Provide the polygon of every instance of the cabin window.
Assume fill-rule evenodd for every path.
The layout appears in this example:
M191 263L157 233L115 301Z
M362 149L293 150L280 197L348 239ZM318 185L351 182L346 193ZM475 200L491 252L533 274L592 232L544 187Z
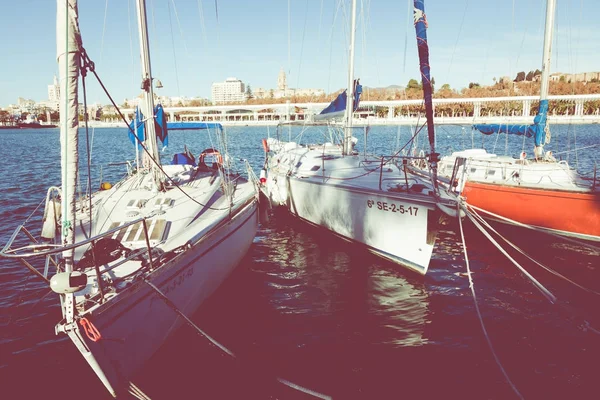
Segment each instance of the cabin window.
M157 198L154 205L157 209L158 208L162 206L166 206L168 207L173 205L174 201L173 199L169 198Z
M311 171L318 171L320 168L320 166L318 165L314 165L311 169Z
M473 173L474 173L478 170L477 169L472 167L471 169L470 167L470 172Z
M302 164L301 160L300 162L299 160L295 166L295 168L299 168Z

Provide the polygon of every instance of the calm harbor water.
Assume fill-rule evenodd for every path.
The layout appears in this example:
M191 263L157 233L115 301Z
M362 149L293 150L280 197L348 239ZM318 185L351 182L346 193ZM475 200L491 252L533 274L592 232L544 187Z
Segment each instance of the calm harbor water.
M505 381L487 345L472 300L457 226L449 225L439 235L428 275L423 278L380 260L297 220L283 212L275 212L261 226L247 257L216 294L192 316L196 324L240 356L233 361L185 325L168 340L134 380L152 399L311 399L275 382L277 376L339 399L386 399L417 398L508 399L517 398ZM504 368L525 398L554 399L594 399L600 392L600 312L598 296L583 292L519 258L523 265L559 298L558 304L550 304L473 228L467 226L466 239L478 300L488 332ZM108 394L70 341L53 333L60 316L57 295L44 296L49 290L19 264L0 258L0 399L108 399ZM11 233L41 202L49 185L59 185L59 138L57 130L0 130L0 156L4 172L0 177L0 238L3 246ZM578 282L600 292L600 253L530 233L520 235L520 244L545 263ZM103 180L114 181L124 173L125 166L105 166L135 157L125 129L98 129L89 135L93 143L92 164L103 165ZM508 145L504 136L487 138L456 126L442 126L437 129L438 147L442 154L482 144L489 150L516 155L523 149L531 154L531 139L514 138ZM257 174L263 162L261 138L275 135L275 128L241 127L226 130L230 154L247 157ZM555 152L598 144L600 128L592 126L553 126L554 141L546 148ZM410 134L407 127L373 127L367 136L374 153L387 154L400 143L406 142ZM170 133L170 146L163 152L166 161L186 143L195 155L216 140L205 132L179 131ZM590 177L600 153L597 148L561 156ZM285 128L280 135L323 141L322 133ZM94 186L99 184L98 166L92 172ZM365 132L356 130L361 150Z

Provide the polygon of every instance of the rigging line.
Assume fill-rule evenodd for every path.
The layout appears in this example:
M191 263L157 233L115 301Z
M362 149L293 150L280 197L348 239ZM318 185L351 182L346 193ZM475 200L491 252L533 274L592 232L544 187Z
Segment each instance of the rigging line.
M482 315L478 304L476 294L472 277L465 238L462 222L462 218L458 217L459 225L465 261L469 283L469 287L471 291L477 315L483 332L489 348L499 368L507 382L520 399L524 399L524 398L513 383L501 363L496 353L484 323ZM460 203L457 207L457 211L460 216Z
M291 69L291 0L288 0L288 75L290 75Z
M186 54L189 58L189 53L185 39L185 38L176 7L175 0L171 0L175 14L180 34L186 53Z
M135 68L134 57L133 46L132 35L131 18L130 1L127 2L128 6L128 28L129 34L130 52L131 58L132 78L132 82L134 85L136 80L135 77Z
M169 181L173 181L171 177L166 173L162 167L154 158L149 152L146 147L142 142L137 136L128 123L127 120L99 77L94 68L91 70L114 107L124 123L125 123L130 132L132 133L138 142L138 144L147 155L151 161L153 163L157 166L160 171ZM195 203L205 208L217 211L221 211L228 210L230 207L221 208L217 208L211 207L206 204L201 203L192 197L186 192L178 185L175 185L176 188L182 192L182 194L188 198Z
M556 304L556 297L538 281L515 260L510 256L473 216L464 205L461 207L467 216L471 221L497 249L523 273L532 283L546 298L551 304Z
M151 7L152 23L153 33L155 38L156 39L152 40L152 43L156 49L156 54L160 54L160 50L159 41L160 35L158 35L158 32L156 28L155 9L154 4L154 0L151 0ZM157 63L154 61L152 65L152 69L157 73L152 75L159 75L160 77L160 72L161 70L159 65L157 68ZM153 56L153 60L156 60L157 56Z
M459 39L461 34L465 19L468 6L468 0L465 1L465 6L460 26L459 25L459 30L454 47L450 60L448 68L448 76L450 76L450 71L453 63L453 59L457 48Z
M332 62L333 54L333 38L335 25L339 11L340 11L341 5L342 0L338 0L337 5L335 12L333 16L329 38L329 45L330 43L329 50L330 48L329 57L329 66L328 71L327 88L326 93L330 93L331 88L330 83L331 85Z
M217 22L217 24L219 20L218 11L218 1L216 0L214 1L215 7L215 13Z
M103 58L104 40L106 29L107 14L108 6L108 0L106 0L105 7L104 17L103 22L103 27L101 39L100 56L100 62L102 62Z
M403 65L403 73L406 73L407 51L408 49L408 33L409 27L412 28L413 24L411 22L411 13L413 5L413 0L408 0L407 20L405 28L404 52Z
M185 320L186 323L193 329L211 342L215 346L228 355L235 359L239 360L236 354L205 332L180 310L177 307L162 291L145 277L141 278L166 304L170 308L178 315ZM326 395L301 386L290 381L279 377L275 377L277 381L289 387L321 399L330 400L331 396Z
M321 0L320 11L319 23L318 38L318 42L320 45L321 41L320 39L321 35L322 21L323 14L324 0Z
M306 0L306 6L304 24L302 38L301 44L300 53L299 65L297 75L297 83L296 87L299 88L300 86L300 76L302 60L303 50L305 37L307 20L309 7L309 2L310 1Z
M553 152L553 155L558 155L566 153L574 152L578 152L577 151L600 146L600 143L596 144L595 144L587 146L576 148L571 149L559 152ZM575 131L574 132L575 134Z
M181 97L179 82L176 53L174 39L172 22L171 15L171 7L169 2L166 4L168 5L169 23L170 28L171 38L173 53L174 66L176 82L178 96Z
M204 18L204 14L202 4L202 0L197 0L198 10L199 13L201 30L205 48L206 46L206 50L208 50L207 39L206 28Z
M554 270L542 264L530 256L519 247L510 241L496 230L482 217L478 213L472 209L471 211L479 221L483 225L489 230L494 233L510 246L517 251L534 263L548 272L559 278L560 278L589 293L597 295L600 295L600 293L592 289L587 288L573 281L565 276ZM469 206L467 203L467 209Z

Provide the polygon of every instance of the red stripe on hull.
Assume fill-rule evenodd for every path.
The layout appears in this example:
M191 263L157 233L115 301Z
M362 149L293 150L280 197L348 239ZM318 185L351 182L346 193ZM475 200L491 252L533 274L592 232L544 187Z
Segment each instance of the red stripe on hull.
M468 204L481 208L490 212L525 224L577 234L600 236L600 192L587 193L526 188L495 184L486 184L475 182L467 182L462 194L467 200Z

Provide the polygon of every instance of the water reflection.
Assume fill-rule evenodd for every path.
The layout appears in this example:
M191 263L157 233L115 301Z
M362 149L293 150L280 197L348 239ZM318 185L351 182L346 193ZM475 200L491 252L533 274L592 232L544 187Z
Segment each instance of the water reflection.
M333 237L325 231L301 222L284 212L277 212L276 217L266 226L261 229L260 240L256 241L253 253L255 257L252 270L260 275L266 286L266 296L271 307L279 313L295 315L310 314L310 318L329 317L335 319L335 330L343 326L347 340L359 340L372 344L390 344L394 346L417 346L428 342L423 333L428 315L428 297L421 277L412 277L400 267L380 260L364 251Z

